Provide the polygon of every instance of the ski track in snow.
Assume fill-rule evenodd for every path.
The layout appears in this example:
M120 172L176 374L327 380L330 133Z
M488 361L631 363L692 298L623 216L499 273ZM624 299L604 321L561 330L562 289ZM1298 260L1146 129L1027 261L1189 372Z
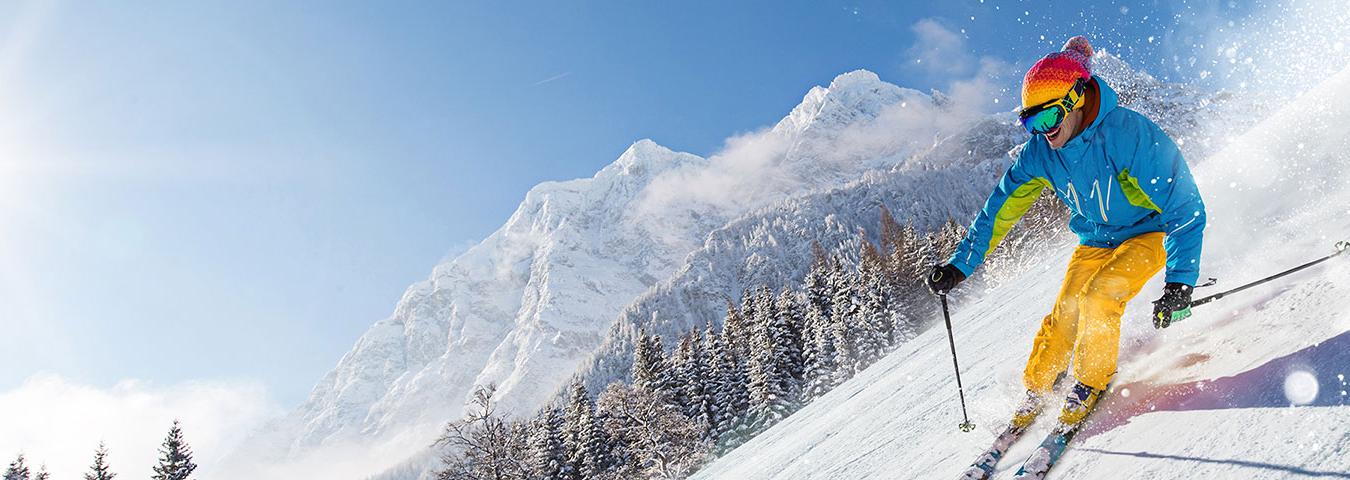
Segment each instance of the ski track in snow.
M1195 316L1164 331L1154 331L1147 317L1163 279L1159 274L1129 306L1122 321L1121 361L1112 392L1048 477L1053 478L1350 478L1350 301L1350 255L1196 309ZM961 415L944 328L932 328L861 374L699 472L694 478L759 479L956 478L1001 431L1021 394L1021 371L1038 325L1054 299L1072 246L1065 245L1062 252L1016 281L953 305L953 322L971 420L979 426L972 434L958 431ZM1208 209L1203 276L1222 276L1220 285L1197 291L1197 299L1331 253L1332 243L1350 236L1350 68L1294 101L1194 169ZM1045 417L1009 451L994 478L1010 478L1048 431L1058 403L1052 403ZM1291 407L1291 397L1304 402Z

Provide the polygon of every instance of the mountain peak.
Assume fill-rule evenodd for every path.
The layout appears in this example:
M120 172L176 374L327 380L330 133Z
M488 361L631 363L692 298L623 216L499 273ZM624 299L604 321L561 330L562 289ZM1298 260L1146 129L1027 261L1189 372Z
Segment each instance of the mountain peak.
M641 176L645 174L664 170L675 164L681 163L687 157L698 158L697 156L687 153L677 152L659 144L650 139L640 139L631 144L615 161L596 174L597 177L613 174L632 176Z
M858 69L835 76L827 89L832 92L839 92L851 90L866 89L882 86L892 86L881 80L877 74L865 69Z
M878 75L868 70L858 69L836 76L827 87L814 87L804 97L801 103L793 109L791 113L773 128L777 131L787 133L802 133L810 129L823 128L827 130L857 121L860 116L874 118L887 106L907 101L931 100L927 94L911 89L903 88L881 80Z

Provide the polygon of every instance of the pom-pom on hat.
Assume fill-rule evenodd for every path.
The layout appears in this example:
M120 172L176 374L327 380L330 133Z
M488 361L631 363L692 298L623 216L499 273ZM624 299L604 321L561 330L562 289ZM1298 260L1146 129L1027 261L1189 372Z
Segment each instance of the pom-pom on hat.
M1022 84L1022 109L1046 103L1064 97L1073 86L1078 79L1088 80L1091 76L1090 58L1093 54L1093 50L1087 39L1082 36L1075 36L1067 41L1061 51L1049 54L1037 62L1027 71ZM1082 100L1076 105L1075 109L1081 106Z

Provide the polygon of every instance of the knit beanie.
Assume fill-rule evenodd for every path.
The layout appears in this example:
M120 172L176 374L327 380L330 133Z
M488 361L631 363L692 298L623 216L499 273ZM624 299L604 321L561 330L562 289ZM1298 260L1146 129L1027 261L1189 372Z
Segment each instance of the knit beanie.
M1061 51L1049 54L1034 64L1026 73L1023 81L1021 95L1023 108L1039 105L1064 97L1079 78L1086 80L1091 78L1090 58L1094 52L1087 39L1082 36L1075 36L1067 41ZM1074 109L1082 106L1075 104Z

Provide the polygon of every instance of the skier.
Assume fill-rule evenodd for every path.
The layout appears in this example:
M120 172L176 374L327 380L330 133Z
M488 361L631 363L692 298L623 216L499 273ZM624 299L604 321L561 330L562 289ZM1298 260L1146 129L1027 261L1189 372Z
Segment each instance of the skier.
M1088 415L1115 373L1119 344L1120 319L1126 304L1166 264L1165 285L1161 297L1153 302L1155 328L1163 328L1189 314L1192 290L1198 277L1203 230L1206 223L1205 207L1184 159L1172 139L1144 115L1117 105L1117 95L1106 82L1091 73L1092 46L1081 36L1070 39L1060 52L1051 53L1034 64L1023 78L1019 119L1031 135L999 182L948 263L935 267L927 283L935 293L945 294L973 272L1048 186L1073 213L1068 226L1081 240L1072 255L1056 302L1037 333L1023 377L1027 395L1014 413L1013 427L1026 428L1040 413L1056 379L1073 360L1074 385L1059 414L1061 425L1076 426Z

